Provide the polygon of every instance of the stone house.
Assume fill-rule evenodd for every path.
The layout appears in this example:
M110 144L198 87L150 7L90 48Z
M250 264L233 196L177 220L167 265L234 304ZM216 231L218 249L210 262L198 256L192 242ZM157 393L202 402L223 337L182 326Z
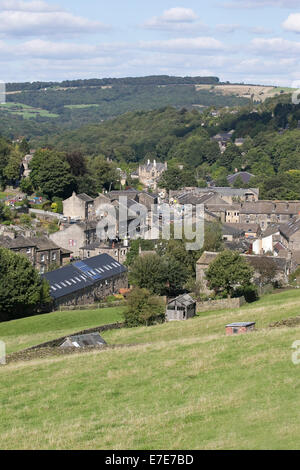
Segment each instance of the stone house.
M152 189L157 190L158 182L164 171L167 170L167 163L160 163L155 160L152 163L149 159L145 165L139 165L138 173L140 182L145 186Z
M93 243L97 241L97 221L89 221L83 222L71 224L62 224L60 231L53 233L49 237L52 241L62 248L66 250L71 250L74 257L80 257L81 253L80 248L89 244Z
M36 245L35 256L35 265L36 269L38 269L40 273L44 273L52 267L58 267L65 263L65 256L66 252L64 249L62 253L61 248L48 238L44 236L45 237L33 237L32 240ZM69 250L69 259L72 252Z
M236 223L235 223L227 223L226 226L229 227L235 228L241 232L245 238L255 238L260 235L261 231L259 224Z
M280 242L281 238L279 224L271 224L260 236L260 237L255 240L252 245L252 252L255 254L260 255L258 254L274 253L274 247L276 243Z
M63 201L63 212L64 216L70 219L79 219L83 220L91 218L93 213L93 204L94 200L91 197L84 193L76 195L74 191L72 196L67 199Z
M212 191L217 193L222 199L224 201L229 204L233 204L241 202L252 201L257 201L259 197L259 188L254 188L240 189L228 187L217 187L213 186L209 188L198 188L198 191L204 193L202 192Z
M266 230L271 225L275 223L287 223L300 214L300 201L264 201L251 202L246 202L241 205L240 214L240 223L252 223L259 224L262 230Z
M23 236L17 236L16 238L12 238L4 236L0 236L0 245L17 253L25 255L36 269L42 274L49 270L53 265L61 266L69 262L72 251L62 249L47 237L37 237L27 238Z
M127 240L121 241L114 241L110 240L107 242L103 242L97 239L95 242L84 246L80 248L81 253L80 257L83 259L96 256L102 254L106 253L120 263L125 263L127 255L129 249L129 245Z
M93 304L95 302L103 300L108 296L119 293L120 289L128 289L128 281L127 268L113 259L113 258L106 254L101 255L72 263L64 267L48 273L42 276L50 283L50 294L53 300L54 310L64 306Z
M231 142L234 131L235 130L232 130L228 132L221 132L212 137L211 140L218 143L221 153L225 153L224 152L226 149L228 143Z
M219 220L223 223L239 223L239 217L240 205L238 204L228 204L223 201L223 203L221 204L208 204L205 206L207 209L209 211L219 218Z
M231 242L235 240L238 240L242 238L244 234L242 230L235 225L237 224L222 224L222 238L224 241L228 241Z
M249 201L257 201L259 197L259 188L254 188L240 189L228 187L222 187L210 186L205 188L192 187L188 188L184 188L179 191L169 191L169 197L172 198L177 197L185 193L190 192L197 194L215 193L222 199L223 203L232 204ZM210 204L213 204L212 200Z
M23 236L24 235L20 235L15 238L13 238L6 236L0 236L0 246L9 249L14 252L20 254L25 255L34 266L35 264L35 260L36 246L35 242L31 239Z
M196 314L196 302L189 294L185 294L171 300L167 303L166 312L166 320L169 321L182 320L186 320L195 316Z
M208 191L207 193L200 193L196 191L190 191L179 195L176 200L177 205L186 205L188 204L196 206L196 205L201 204L208 208L213 205L213 206L224 205L225 203L223 199L216 193L212 191Z

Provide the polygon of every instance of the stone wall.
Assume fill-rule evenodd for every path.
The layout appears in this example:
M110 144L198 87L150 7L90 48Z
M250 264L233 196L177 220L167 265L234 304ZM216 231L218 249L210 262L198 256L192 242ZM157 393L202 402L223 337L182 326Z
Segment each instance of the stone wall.
M237 309L239 308L246 303L244 296L239 298L233 298L227 299L213 300L202 302L197 302L197 313L202 312L217 310L224 309Z

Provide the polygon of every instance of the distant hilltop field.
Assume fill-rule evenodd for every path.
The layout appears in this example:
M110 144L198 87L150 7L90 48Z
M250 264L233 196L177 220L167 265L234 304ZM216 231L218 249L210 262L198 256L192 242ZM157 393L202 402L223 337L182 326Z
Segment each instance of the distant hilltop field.
M196 85L196 90L200 91L201 90L209 89L211 93L219 93L227 96L234 95L243 98L252 99L257 102L264 102L267 98L271 98L277 95L285 93L291 93L296 89L285 87L270 86L258 85L236 84L226 84L218 84L212 87L210 85L206 85L200 84Z

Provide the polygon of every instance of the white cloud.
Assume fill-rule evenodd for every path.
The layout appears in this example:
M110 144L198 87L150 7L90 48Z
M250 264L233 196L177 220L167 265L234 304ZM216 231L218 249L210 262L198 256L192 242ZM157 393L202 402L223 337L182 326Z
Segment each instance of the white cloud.
M288 40L281 38L272 38L268 39L262 38L256 38L251 41L251 47L257 54L264 55L272 54L277 55L283 55L287 58L292 55L300 53L300 42L296 42Z
M273 31L272 30L262 27L258 26L254 27L249 26L245 26L238 24L218 24L220 25L216 25L216 30L219 32L229 34L234 33L238 31L243 31L247 32L251 34L261 34L259 35L269 34Z
M198 37L194 38L179 38L166 40L146 41L140 41L139 46L144 49L159 50L174 52L187 51L187 52L219 50L224 49L224 45L219 41L211 37Z
M34 37L35 36L43 37L48 36L58 36L71 34L88 33L107 31L109 27L98 21L94 21L81 17L60 9L59 7L50 6L45 1L36 1L28 2L12 0L0 2L0 36Z
M289 15L289 17L283 22L283 28L288 31L297 32L295 33L300 33L300 13L296 13Z
M8 11L21 11L38 12L61 11L63 10L59 6L51 5L47 4L45 1L41 0L26 1L22 0L0 0L0 9Z
M188 8L184 8L176 7L177 8L172 8L168 10L164 11L163 15L160 17L163 21L174 22L191 22L196 20L197 19L197 15L192 9Z
M186 8L176 7L177 8L172 8L163 12L162 16L156 16L150 19L143 24L143 27L146 29L161 30L170 31L193 31L207 29L207 27L202 22L198 21L198 17L196 13L190 8Z

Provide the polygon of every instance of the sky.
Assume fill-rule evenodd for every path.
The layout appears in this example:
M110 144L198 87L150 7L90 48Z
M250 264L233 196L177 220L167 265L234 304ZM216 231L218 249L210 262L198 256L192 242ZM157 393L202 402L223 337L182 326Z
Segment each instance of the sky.
M0 81L9 82L70 80L74 79L158 75L195 76L217 76L223 81L300 87L300 0L129 0L0 0Z

